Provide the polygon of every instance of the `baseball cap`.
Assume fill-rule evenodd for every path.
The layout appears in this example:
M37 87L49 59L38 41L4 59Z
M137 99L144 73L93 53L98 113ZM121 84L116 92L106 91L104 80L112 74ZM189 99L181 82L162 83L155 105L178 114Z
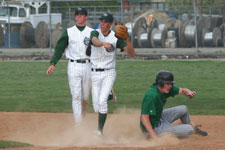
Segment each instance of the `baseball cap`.
M79 14L79 13L87 16L87 10L86 9L82 7L79 7L75 9L75 15Z
M109 13L105 13L98 19L102 20L106 20L104 21L111 22L112 24L113 20L113 16Z

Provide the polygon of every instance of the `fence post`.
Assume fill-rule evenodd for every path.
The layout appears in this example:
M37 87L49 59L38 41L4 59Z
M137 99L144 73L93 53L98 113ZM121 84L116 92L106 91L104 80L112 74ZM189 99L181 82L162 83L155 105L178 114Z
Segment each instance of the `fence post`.
M195 29L195 56L198 56L198 45L197 32L197 13L196 0L194 0L194 15Z
M11 34L10 36L11 29L10 20L10 8L8 4L8 3L7 1L8 13L8 48L11 48L11 36L10 38Z
M49 38L50 52L50 56L52 56L52 29L51 25L52 27L51 14L51 1L48 2L49 4L48 3L49 7L49 12L48 10L49 14L49 22L50 28L49 31L50 29L49 35L50 37Z
M121 0L121 22L124 22L123 9L123 0Z

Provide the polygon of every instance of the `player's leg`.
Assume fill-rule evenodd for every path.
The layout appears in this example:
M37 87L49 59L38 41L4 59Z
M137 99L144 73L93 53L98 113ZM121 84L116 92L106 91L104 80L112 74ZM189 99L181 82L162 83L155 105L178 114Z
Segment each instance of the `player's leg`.
M162 116L170 123L171 123L179 119L180 119L182 123L186 124L190 124L191 123L189 113L187 107L184 105L180 105L182 106L178 106L170 108L163 110Z
M161 118L159 127L155 128L154 130L155 130L157 134L168 133L172 133L179 137L184 137L188 136L192 134L194 129L190 123L190 117L186 106L184 105L180 105L182 106L178 106L170 108L163 110L162 116ZM171 123L177 120L179 119L181 120L183 124L179 125L172 125Z
M83 98L82 103L82 117L84 118L86 115L88 107L89 101L90 100L84 100Z
M99 111L99 100L100 90L101 80L102 82L101 73L99 72L91 72L91 81L92 85L91 83L92 96L92 100L94 112L98 113Z
M89 64L83 64L84 67L82 68L83 70L82 88L82 98L83 96L82 103L82 116L85 117L86 115L87 110L89 102L89 97L91 86L91 65Z
M102 134L103 130L107 116L108 110L108 103L107 105L108 99L109 93L110 93L114 83L116 77L116 73L114 69L110 69L112 70L105 71L104 74L104 79L102 81L101 86L101 90L99 100L99 107L98 124L98 129Z
M68 69L67 71L69 84L70 90L72 97L72 105L73 113L75 121L75 125L79 125L81 123L82 117L82 112L81 99L82 97L81 92L82 94L81 87L81 78L79 72L79 68L75 62L69 62L68 65Z
M192 134L194 130L191 124L187 124L173 125L168 122L165 118L161 118L160 123L158 127L154 128L154 130L158 135L162 135L166 133L171 133L177 136L178 137L186 137L192 135Z
M206 136L207 134L207 132L203 131L196 127L195 129L191 123L191 122L187 107L184 105L180 105L182 106L178 106L171 108L165 109L162 114L162 120L164 120L164 126L161 127L161 131L165 132L169 132L173 133L178 136L181 137L189 136L190 135L194 132L203 136ZM180 119L183 124L177 125L171 125L171 123L179 119ZM165 123L166 122L168 123Z
M167 132L172 133L179 137L183 137L190 136L193 132L197 132L194 130L196 130L191 124L190 118L187 107L185 105L181 105L176 107L165 109L162 114L161 123L160 121L160 126L154 129L157 133L158 134L164 133ZM180 119L183 124L176 125L172 125L171 123L179 119ZM199 129L199 131L201 131L201 134L199 134L204 136L207 135L207 131L205 134L205 132Z

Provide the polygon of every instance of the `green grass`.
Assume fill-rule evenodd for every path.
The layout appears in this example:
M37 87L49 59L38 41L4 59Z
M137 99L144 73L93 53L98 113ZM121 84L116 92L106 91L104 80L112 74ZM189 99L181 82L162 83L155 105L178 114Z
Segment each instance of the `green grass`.
M19 147L23 147L32 146L32 145L25 143L18 142L12 141L0 141L0 148L8 148Z
M146 61L135 60L131 61L119 60L117 62L117 76L114 88L119 101L115 104L109 104L109 112L111 113L117 109L123 107L140 110L143 96L155 79L156 73L161 70L168 70L173 72L177 86L186 87L197 92L196 98L190 100L183 95L179 95L174 98L169 98L166 107L170 107L183 104L187 105L191 114L223 115L225 115L225 61L175 61L145 60ZM67 73L67 62L63 61L59 62L56 67L53 75L49 76L46 75L46 70L49 66L49 62L17 62L4 61L0 63L0 111L19 112L72 112L71 97L68 84ZM89 112L93 112L92 103L90 98Z

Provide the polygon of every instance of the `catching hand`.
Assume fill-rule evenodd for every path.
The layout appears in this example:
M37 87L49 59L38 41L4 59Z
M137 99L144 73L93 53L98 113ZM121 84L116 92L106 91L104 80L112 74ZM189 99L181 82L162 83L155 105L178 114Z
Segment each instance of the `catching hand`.
M128 30L126 26L121 24L117 24L116 26L115 35L118 39L125 40L129 39L128 38Z

